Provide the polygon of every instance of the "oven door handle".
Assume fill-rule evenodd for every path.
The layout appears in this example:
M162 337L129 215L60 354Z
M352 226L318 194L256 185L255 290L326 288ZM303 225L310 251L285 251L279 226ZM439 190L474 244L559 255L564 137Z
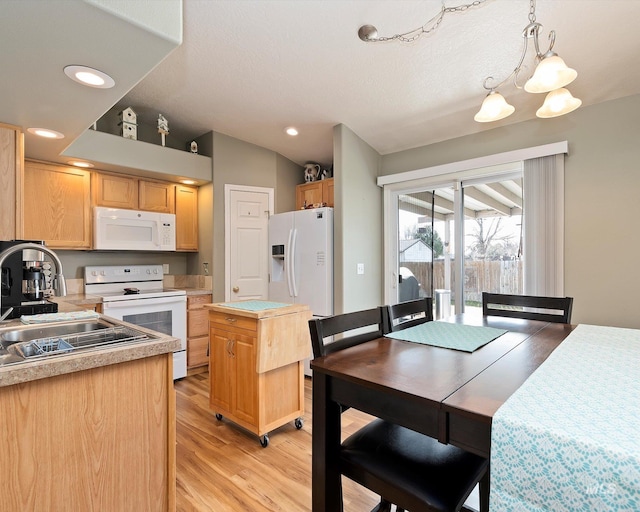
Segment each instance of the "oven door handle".
M126 307L129 308L139 306L145 306L160 304L184 303L186 307L186 296L174 296L170 297L159 297L147 299L121 300L122 301L103 302L103 310Z

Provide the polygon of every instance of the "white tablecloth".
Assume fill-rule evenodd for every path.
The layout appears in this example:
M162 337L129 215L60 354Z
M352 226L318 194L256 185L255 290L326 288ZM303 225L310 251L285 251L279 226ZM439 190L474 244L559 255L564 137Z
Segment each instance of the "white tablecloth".
M547 511L640 511L640 330L586 325L579 325L519 389L506 401L493 418L492 431L490 512Z

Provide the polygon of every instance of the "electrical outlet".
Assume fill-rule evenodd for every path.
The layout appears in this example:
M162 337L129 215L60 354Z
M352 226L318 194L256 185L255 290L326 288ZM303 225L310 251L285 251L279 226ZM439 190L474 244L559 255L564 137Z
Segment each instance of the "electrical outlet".
M163 264L163 274L169 274L169 264Z
M357 274L359 275L363 275L364 273L364 263L358 263L357 266Z

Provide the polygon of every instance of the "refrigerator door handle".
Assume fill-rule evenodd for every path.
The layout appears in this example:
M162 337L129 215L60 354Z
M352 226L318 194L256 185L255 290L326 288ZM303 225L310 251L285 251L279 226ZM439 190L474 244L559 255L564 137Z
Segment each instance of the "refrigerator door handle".
M292 238L290 246L290 281L292 285L293 293L293 297L297 297L298 293L296 280L295 263L295 257L297 250L296 246L297 236L297 230L295 227L292 231Z
M289 232L287 245L287 249L284 260L285 266L286 281L290 297L294 297L292 285L291 266L292 251L291 250L292 244L293 228Z

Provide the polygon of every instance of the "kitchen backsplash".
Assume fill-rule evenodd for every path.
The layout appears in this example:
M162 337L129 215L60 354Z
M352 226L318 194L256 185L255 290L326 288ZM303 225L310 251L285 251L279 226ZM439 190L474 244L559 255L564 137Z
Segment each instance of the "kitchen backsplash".
M163 281L164 286L167 288L176 288L180 289L185 288L191 288L213 290L213 285L212 276L198 275L165 275Z

